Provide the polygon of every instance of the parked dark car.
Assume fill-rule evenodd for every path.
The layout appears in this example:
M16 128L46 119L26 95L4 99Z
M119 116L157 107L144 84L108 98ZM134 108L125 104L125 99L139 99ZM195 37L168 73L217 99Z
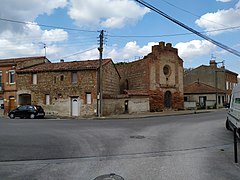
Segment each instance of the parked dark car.
M16 117L25 118L29 118L33 119L37 117L42 118L44 118L45 114L45 113L42 107L37 105L22 105L24 106L19 106L19 107L15 109L10 111L8 115L11 119L14 119Z

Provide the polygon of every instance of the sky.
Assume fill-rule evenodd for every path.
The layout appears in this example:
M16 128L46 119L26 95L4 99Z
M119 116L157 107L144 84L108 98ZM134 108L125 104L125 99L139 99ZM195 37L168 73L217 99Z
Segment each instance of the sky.
M93 59L99 59L99 35L101 30L104 30L104 35L103 58L111 58L115 63L120 62L130 62L141 58L151 52L151 47L161 41L172 44L172 46L178 49L178 53L184 62L184 68L195 68L203 64L208 65L212 58L222 66L222 61L227 69L240 74L240 57L224 50L196 35L192 33L153 11L143 6L134 0L32 0L0 0L0 59L35 56L42 56L46 55L51 62L59 62L61 58L67 61L75 61ZM240 0L159 0L155 1L151 0L144 0L165 13L175 19L197 31L202 33L213 39L240 52Z

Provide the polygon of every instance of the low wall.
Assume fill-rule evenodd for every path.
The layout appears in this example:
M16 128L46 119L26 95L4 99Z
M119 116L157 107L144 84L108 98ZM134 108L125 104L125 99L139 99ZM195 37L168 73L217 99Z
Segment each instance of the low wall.
M214 108L216 105L216 101L214 100L207 100L206 103L206 107L209 108Z
M133 113L147 112L150 110L149 103L149 99L148 97L138 98L131 97L131 98L113 99L104 99L103 102L103 115L107 116L108 115L114 114ZM124 103L127 103L127 110L129 111L125 111L126 109L126 104Z
M184 102L184 109L196 109L197 105L196 107L196 102L192 102L194 101L190 102Z

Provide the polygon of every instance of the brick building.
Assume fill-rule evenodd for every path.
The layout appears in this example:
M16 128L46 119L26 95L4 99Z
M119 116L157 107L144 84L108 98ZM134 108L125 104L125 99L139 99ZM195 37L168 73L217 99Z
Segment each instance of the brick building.
M43 106L47 114L63 116L92 116L96 115L97 105L98 76L99 64L99 60L89 60L85 61L63 62L43 64L23 69L17 71L18 79L17 83L18 89L18 104L37 104ZM120 81L120 77L111 59L105 59L102 61L103 77L103 97L108 97L117 96L120 91L119 85Z
M214 94L215 106L220 107L222 107L224 104L229 102L232 89L237 83L237 78L238 74L226 69L225 68L224 66L218 67L217 65L218 63L214 60L210 60L209 65L202 65L185 73L184 74L184 87L185 91L188 91L188 94L185 94L185 100L190 101L191 101L190 95L187 86L188 88L190 84L197 82L203 83L209 86L211 86L211 89L214 90ZM205 92L202 92L202 96L200 91L198 95L202 97L197 101L197 104L203 104L205 108L206 107L205 105L208 100L208 98L205 94ZM211 98L211 102L212 100L214 98ZM201 101L202 103L199 102Z
M152 52L140 60L128 63L123 63L116 65L117 68L121 76L121 83L120 87L121 93L125 93L129 95L129 96L143 94L148 96L149 98L150 111L160 111L168 109L182 109L184 100L183 95L183 61L178 55L178 50L169 43L160 42L159 45L152 46Z
M46 56L41 56L39 57L29 57L19 58L1 59L0 62L0 103L1 107L0 114L5 114L9 112L9 111L17 106L17 96L16 98L17 92L17 87L16 83L17 81L16 70L17 70L33 66L38 64L42 64L50 61L44 57Z

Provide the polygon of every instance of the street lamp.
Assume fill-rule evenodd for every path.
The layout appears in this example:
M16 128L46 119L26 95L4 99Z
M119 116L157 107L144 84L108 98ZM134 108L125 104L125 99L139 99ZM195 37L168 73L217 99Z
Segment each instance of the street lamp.
M218 79L217 72L224 72L224 85L225 88L225 84L226 84L225 81L225 73L224 60L220 62L215 62L216 67L215 72L215 81L216 95L216 109L218 109ZM218 69L217 64L220 64L221 63L224 70L223 71L221 70L216 70ZM224 92L225 91L226 87L225 89L224 87Z

